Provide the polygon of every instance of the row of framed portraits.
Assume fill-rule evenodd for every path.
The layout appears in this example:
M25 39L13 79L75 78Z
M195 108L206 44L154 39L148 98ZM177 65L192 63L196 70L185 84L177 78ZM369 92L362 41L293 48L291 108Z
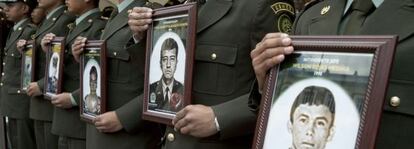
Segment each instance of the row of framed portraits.
M390 70L395 49L396 37L390 36L291 36L295 52L286 57L285 61L272 69L267 76L266 83L263 91L253 145L253 149L284 148L373 148L381 114ZM191 103L192 81L192 71L194 62L196 6L192 3L184 5L155 9L153 22L149 27L147 34L147 41L142 118L148 120L169 125L177 112ZM81 95L80 114L81 118L89 122L106 110L106 62L106 46L104 41L88 41L81 58L80 83ZM55 38L52 42L47 54L47 68L45 78L45 88L44 95L48 98L60 93L62 88L63 50L64 38ZM32 43L29 43L22 59L22 86L23 90L33 80L35 57Z

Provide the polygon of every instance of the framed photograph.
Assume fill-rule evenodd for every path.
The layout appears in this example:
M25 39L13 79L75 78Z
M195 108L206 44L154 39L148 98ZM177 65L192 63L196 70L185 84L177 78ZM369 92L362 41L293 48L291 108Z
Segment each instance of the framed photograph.
M92 120L97 116L101 114L106 112L106 67L106 45L104 41L100 40L88 40L85 47L82 55L80 65L81 65L80 76L80 95L81 99L80 106L80 116L84 121L92 123Z
M57 95L57 94L61 93L62 85L63 70L64 50L64 37L56 37L51 41L50 46L46 54L46 68L44 77L45 82L44 89L44 97L47 99L51 100L53 96Z
M25 93L26 93L28 87L30 83L34 81L35 68L35 64L36 60L35 61L36 49L35 51L33 45L34 41L32 40L30 41L28 41L23 51L22 57L21 68L21 91Z
M373 149L382 111L390 69L392 64L397 37L391 36L291 36L292 42L295 52L287 56L283 62L270 71L263 89L260 110L257 123L253 149L269 149L278 146L278 148L324 148L328 149L347 148Z
M146 65L145 72L144 92L143 119L165 124L171 124L172 119L178 111L190 103L191 99L192 83L192 70L194 59L194 55L196 27L196 3L188 3L188 4L173 6L154 10L153 21L148 30L147 35Z

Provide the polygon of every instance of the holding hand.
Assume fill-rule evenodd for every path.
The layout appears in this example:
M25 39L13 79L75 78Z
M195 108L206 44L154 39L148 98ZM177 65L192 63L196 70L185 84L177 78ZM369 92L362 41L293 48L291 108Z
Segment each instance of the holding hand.
M130 27L133 32L134 37L136 40L140 40L144 38L146 30L148 29L150 23L151 25L152 21L152 13L153 13L152 9L145 7L134 7L128 17L129 17L129 19L128 23Z
M71 97L70 93L62 93L57 95L56 95L52 97L52 99L51 103L55 106L59 108L68 109L72 107L73 106L71 101Z
M215 123L215 115L213 109L210 107L202 105L189 105L177 113L172 122L173 126L174 124L174 129L180 132L180 133L190 135L196 137L208 137L217 133L218 132Z
M94 120L95 127L101 132L105 133L109 133L116 132L122 129L123 127L118 117L114 111L110 111L112 112L107 112L96 117Z
M265 36L261 42L257 44L255 49L251 52L252 63L256 76L257 82L258 80L259 91L262 91L266 75L269 70L276 65L280 63L285 59L285 55L290 55L293 51L292 42L288 35L284 33L270 33Z
M24 49L27 43L27 41L22 39L18 40L18 42L16 44L17 50L21 53L23 53L23 49Z
M52 33L49 33L47 34L42 38L41 43L42 50L45 52L47 52L48 48L47 46L49 45L56 35Z
M74 59L78 62L80 62L80 56L83 52L84 48L86 44L87 38L79 36L80 37L77 37L72 45L72 53L74 57Z
M33 96L31 97L35 96L39 96L43 94L42 93L37 83L38 82L33 82L31 83L30 83L27 89L27 95L29 96Z

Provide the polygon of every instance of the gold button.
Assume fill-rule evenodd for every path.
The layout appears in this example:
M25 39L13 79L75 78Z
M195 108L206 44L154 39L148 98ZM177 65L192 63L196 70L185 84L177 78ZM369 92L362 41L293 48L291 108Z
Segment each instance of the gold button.
M215 53L212 53L211 55L211 59L214 60L216 60L217 56Z
M116 56L117 56L117 52L113 52L113 55Z
M168 141L170 141L171 142L175 140L175 138L174 134L170 133L168 133L167 137Z
M390 101L390 105L393 107L398 107L400 105L401 101L399 97L398 96L395 96L391 97Z
M17 90L17 93L20 94L22 92L19 90Z

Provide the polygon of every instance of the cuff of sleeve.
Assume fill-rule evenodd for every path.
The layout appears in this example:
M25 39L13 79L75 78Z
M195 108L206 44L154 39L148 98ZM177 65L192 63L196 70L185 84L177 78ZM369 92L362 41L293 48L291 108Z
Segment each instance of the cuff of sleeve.
M75 99L71 93L70 92L70 97L72 105L73 106L78 106L78 105Z
M138 131L142 124L141 116L142 112L142 100L139 100L143 97L142 96L138 96L132 100L116 110L115 112L124 129L129 133L133 133Z
M220 132L220 127L216 116L215 119L216 120L214 120L216 128L217 131Z

